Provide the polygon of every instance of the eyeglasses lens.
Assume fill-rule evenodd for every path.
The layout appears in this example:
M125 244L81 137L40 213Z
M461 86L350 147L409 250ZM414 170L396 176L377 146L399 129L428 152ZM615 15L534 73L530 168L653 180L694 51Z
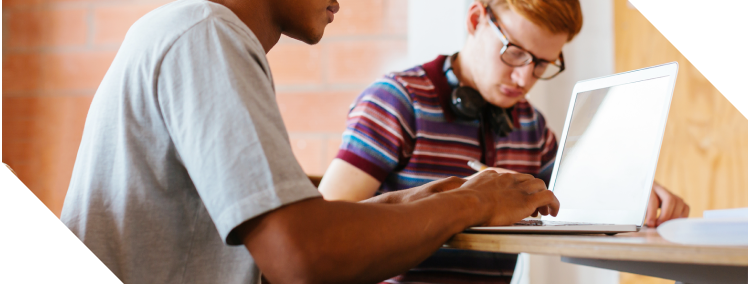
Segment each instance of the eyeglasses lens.
M521 67L532 63L533 59L531 53L512 45L507 47L506 51L502 54L501 59L507 64L514 67ZM537 62L534 67L533 73L535 77L542 79L549 79L561 72L561 68L557 65L551 64L547 62Z
M552 64L544 62L543 64L538 64L536 65L534 70L534 74L537 78L544 79L549 79L555 76L559 73L561 72L561 68L559 66Z
M524 66L532 62L532 56L528 52L510 44L502 55L502 60L509 65L515 67L519 67Z

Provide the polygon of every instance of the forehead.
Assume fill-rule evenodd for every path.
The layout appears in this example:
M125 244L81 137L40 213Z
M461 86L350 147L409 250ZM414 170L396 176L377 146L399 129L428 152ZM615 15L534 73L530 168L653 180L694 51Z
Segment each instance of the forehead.
M559 33L555 34L537 25L521 15L513 11L507 7L498 7L495 11L497 19L501 26L502 30L511 42L520 46L534 54L537 57L548 60L556 60L568 38L567 33Z

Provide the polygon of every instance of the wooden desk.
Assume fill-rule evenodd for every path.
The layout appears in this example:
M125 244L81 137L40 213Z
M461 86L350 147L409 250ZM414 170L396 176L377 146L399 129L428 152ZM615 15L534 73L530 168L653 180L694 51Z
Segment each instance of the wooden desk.
M510 253L523 253L553 255L560 255L565 262L671 279L686 283L748 283L748 247L689 246L672 243L661 238L654 229L644 229L640 232L620 234L614 236L596 235L484 234L466 233L458 234L444 246L453 248Z

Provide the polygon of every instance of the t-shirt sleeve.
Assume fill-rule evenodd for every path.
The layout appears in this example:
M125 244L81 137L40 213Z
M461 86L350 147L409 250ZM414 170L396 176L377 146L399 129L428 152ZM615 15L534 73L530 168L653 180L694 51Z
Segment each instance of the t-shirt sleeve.
M537 177L545 181L546 185L549 185L553 169L558 148L558 145L555 134L547 125L544 119L540 116L542 128L542 149L540 153L541 162L541 166Z
M401 85L391 77L387 76L379 80L367 88L354 102L348 115L346 129L343 134L342 143L336 158L343 160L367 173L381 182L406 159L410 157L414 138L413 132L414 116L413 104L409 95Z
M263 49L253 35L246 29L220 19L210 18L191 28L177 40L164 56L157 77L157 100L174 147L220 235L227 244L234 245L242 244L229 233L243 222L287 204L318 196L318 192L308 179L293 155L288 137L276 102L270 73Z

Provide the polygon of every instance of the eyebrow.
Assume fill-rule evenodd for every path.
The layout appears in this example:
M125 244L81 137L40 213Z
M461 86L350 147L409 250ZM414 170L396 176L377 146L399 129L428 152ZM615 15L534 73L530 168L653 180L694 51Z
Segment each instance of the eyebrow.
M496 13L493 13L496 20L496 24L497 24L499 29L504 36L506 37L508 41L517 46L529 52L534 56L539 59L547 61L552 63L558 60L560 56L556 56L556 59L552 59L552 60L544 58L542 58L536 55L536 53L531 51L526 48L516 40L512 38L510 34L508 33L506 28L502 28L503 23L499 17ZM493 26L493 23L489 23L492 24ZM490 18L489 21L491 21Z

